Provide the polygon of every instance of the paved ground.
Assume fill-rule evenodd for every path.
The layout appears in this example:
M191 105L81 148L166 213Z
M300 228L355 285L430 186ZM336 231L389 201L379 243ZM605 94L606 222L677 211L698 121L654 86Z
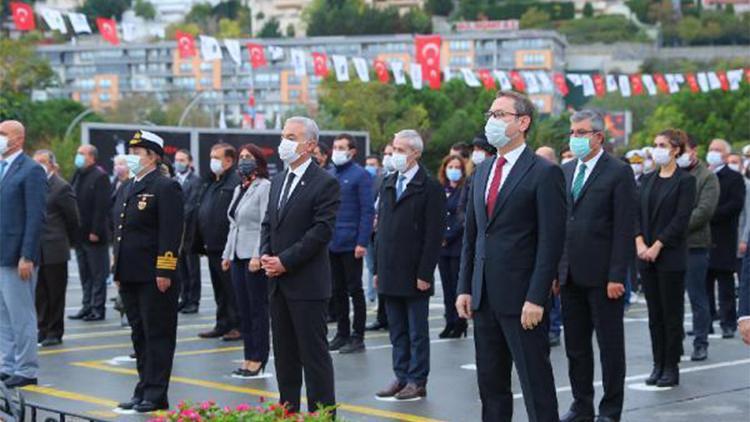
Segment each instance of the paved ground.
M347 420L358 421L388 419L415 421L480 421L480 406L475 378L472 337L455 340L439 340L436 335L443 327L441 298L436 296L431 303L430 321L432 340L431 372L427 399L418 402L400 403L384 402L374 399L374 392L391 380L390 345L385 331L369 334L366 339L368 351L357 355L333 355L337 397L341 407L340 415ZM750 350L736 338L732 340L711 339L709 360L701 363L684 362L682 366L681 386L671 389L651 389L642 384L651 369L650 351L645 304L637 302L626 314L626 334L628 367L624 421L747 421L750 414ZM121 360L131 352L129 330L120 326L118 316L109 308L106 321L90 323L67 321L64 345L41 350L40 387L26 387L24 393L30 401L108 420L144 420L145 417L121 416L111 412L117 402L130 397L136 374L134 363ZM204 261L204 297L199 315L180 316L177 351L170 392L173 407L180 399L198 401L212 399L222 404L257 403L261 397L276 398L276 379L238 380L228 376L242 356L241 344L199 339L195 334L212 326L214 307ZM551 353L561 413L568 409L571 399L564 348L556 346ZM78 309L81 291L75 266L71 265L67 305L69 314ZM520 387L514 375L514 389L516 393L514 422L526 420ZM684 347L689 353L692 349L689 338ZM601 379L598 367L596 379Z

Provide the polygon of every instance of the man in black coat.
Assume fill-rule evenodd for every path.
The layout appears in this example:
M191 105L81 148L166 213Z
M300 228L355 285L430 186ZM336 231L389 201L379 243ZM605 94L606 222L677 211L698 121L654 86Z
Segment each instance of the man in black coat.
M55 156L50 150L38 150L33 157L46 171L48 183L46 218L42 235L39 274L36 289L36 304L38 324L38 337L42 347L54 346L61 343L64 330L65 295L68 281L68 270L67 265L70 258L71 241L79 225L79 218L76 199L71 186L56 173L58 168Z
M547 305L553 280L556 276L564 244L566 206L564 176L559 167L534 154L526 145L526 136L533 120L534 106L527 97L512 91L500 91L492 104L485 129L488 142L499 150L496 158L486 161L477 168L469 193L461 266L459 277L457 307L460 317L468 319L474 317L477 373L484 421L508 421L512 419L513 397L511 386L511 369L514 363L520 380L529 421L556 421L558 417L556 394L549 354Z
M731 147L727 141L720 139L715 139L710 143L707 158L708 163L719 179L720 191L719 201L711 221L711 230L713 246L710 251L709 268L706 281L706 285L712 318L716 316L716 301L714 292L716 281L718 281L719 307L719 316L723 339L733 338L737 327L734 273L737 267L736 258L737 254L739 217L744 205L746 192L743 178L741 174L730 169L726 164L727 157L731 152Z
M393 348L393 368L396 378L390 385L376 393L379 398L394 398L398 400L411 400L425 397L430 366L429 313L429 299L434 293L434 275L446 226L446 200L443 187L418 164L424 147L420 134L413 130L402 130L394 135L393 146L393 162L396 172L385 179L378 207L378 229L375 242L375 283L379 293L385 302L390 338Z
M210 159L211 175L204 181L196 208L196 228L192 251L207 255L212 285L217 306L215 326L212 330L198 334L202 338L221 338L226 341L240 340L241 336L238 330L239 320L230 273L221 269L222 256L229 229L229 222L227 214L236 187L241 181L234 167L237 153L233 146L221 142L212 147Z
M199 255L192 252L193 230L195 224L198 199L202 183L201 178L194 172L192 154L187 150L182 149L176 152L174 161L175 173L174 180L178 181L182 189L184 204L184 218L185 228L182 253L178 265L178 272L181 282L181 300L178 307L183 314L197 314L201 295L201 276Z
M280 157L288 166L287 170L276 175L272 180L268 208L261 230L261 263L269 279L270 304L275 362L281 402L292 412L299 411L303 371L309 411L316 411L319 405L329 407L335 404L334 378L332 361L328 349L326 318L332 286L328 247L333 234L336 215L340 203L339 186L336 178L312 162L311 155L318 141L319 129L314 121L304 117L292 117L285 122L279 152Z
M625 366L625 349L623 320L625 283L629 264L634 260L634 219L636 192L634 177L630 165L611 156L602 149L605 138L603 117L593 110L582 110L571 116L570 149L578 158L562 166L566 181L568 207L565 252L559 275L565 332L565 347L569 364L569 374L574 401L569 411L560 420L564 422L594 421L594 359L592 343L592 331L596 332L602 366L604 395L600 401L597 422L620 421L624 396Z
M75 239L76 254L83 291L82 306L78 313L68 317L71 319L82 319L86 321L96 321L105 319L106 283L110 270L109 253L109 217L111 202L111 185L108 175L96 163L98 152L94 145L81 145L75 158L75 164L78 169L74 175L71 184L76 195L81 224Z
M128 181L119 192L114 206L115 226L113 249L114 265L114 280L119 290L132 331L131 335L136 356L139 381L130 400L119 404L119 408L143 413L170 408L167 395L176 342L177 305L180 289L176 273L183 229L183 206L181 190L178 183L161 174L159 168L163 155L163 140L152 132L138 131L130 142L130 155L129 166L134 178Z

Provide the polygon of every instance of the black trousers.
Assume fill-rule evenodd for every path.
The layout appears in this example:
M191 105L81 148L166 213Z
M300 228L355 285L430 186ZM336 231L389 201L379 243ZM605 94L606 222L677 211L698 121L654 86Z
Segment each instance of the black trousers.
M385 300L385 296L378 294L378 301L376 318L379 323L386 326L388 325L388 319L386 309Z
M478 383L482 405L482 420L486 422L511 421L513 413L513 394L511 388L511 371L514 363L520 380L529 421L535 422L559 421L558 408L553 374L549 357L550 350L548 336L549 319L548 314L549 306L545 311L542 323L531 330L526 330L521 326L520 315L509 316L500 313L491 306L485 294L479 309L474 314L474 329Z
M309 411L316 411L319 404L326 407L335 405L334 375L332 361L328 350L326 316L328 300L302 301L289 301L278 288L270 297L272 335L278 386L280 394L280 403L285 403L290 411L299 411L302 382L304 377Z
M120 293L132 332L131 336L136 356L139 380L134 390L133 397L158 403L166 402L176 343L177 315L177 309L178 297L180 289L179 282L173 279L173 283L167 291L163 293L157 289L156 282L136 283L120 282Z
M362 285L363 258L356 259L353 251L341 253L329 253L333 284L333 299L335 304L337 324L337 335L345 338L353 335L363 340L366 317L366 309L364 293ZM353 324L350 332L349 303L350 297L353 308Z
M599 404L599 415L620 420L623 406L625 372L626 368L623 319L624 309L624 297L614 300L608 298L606 287L586 287L575 284L570 278L561 290L566 354L569 362L569 374L574 402L571 409L579 414L594 416L594 359L592 343L592 335L595 330L598 345L602 371L604 395Z
M269 329L268 281L263 270L258 271L254 273L249 271L248 264L250 260L235 259L232 263L231 275L236 295L237 307L240 313L242 338L244 343L244 359L249 361L262 362L267 362L270 348Z
M221 333L225 333L231 330L239 328L239 321L234 290L232 285L231 276L229 271L223 271L221 267L222 258L220 254L208 253L208 260L209 268L216 306L217 304L215 330Z
M660 271L651 268L640 270L647 303L653 360L655 366L662 367L670 367L678 365L683 352L682 343L684 331L684 281L685 271Z
M460 257L442 256L439 258L438 267L440 272L443 294L443 298L445 309L445 317L447 325L453 325L457 323L459 319L455 305L457 296L457 285L460 266Z
M724 329L736 330L737 324L736 302L735 291L735 282L734 273L729 270L722 270L709 268L706 279L706 285L712 321L717 315L715 288L716 282L718 282L718 314L721 328Z
M180 301L186 305L199 305L201 294L201 282L200 259L199 254L183 253L178 261L178 273L181 284L181 290Z
M82 307L84 311L89 312L105 313L106 294L107 293L106 282L110 272L109 252L109 248L107 244L93 244L88 242L84 242L76 248L76 254L83 294L82 299Z
M39 338L49 338L62 339L64 332L64 321L65 297L68 280L68 273L67 262L55 264L44 264L39 267L38 278L38 282L36 288L36 297L35 301L37 313Z

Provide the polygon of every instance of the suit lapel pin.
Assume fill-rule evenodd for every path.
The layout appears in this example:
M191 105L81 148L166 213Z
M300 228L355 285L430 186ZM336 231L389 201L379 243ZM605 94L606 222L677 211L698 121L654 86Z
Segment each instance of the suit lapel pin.
M305 181L300 181L300 185L303 186L305 186Z

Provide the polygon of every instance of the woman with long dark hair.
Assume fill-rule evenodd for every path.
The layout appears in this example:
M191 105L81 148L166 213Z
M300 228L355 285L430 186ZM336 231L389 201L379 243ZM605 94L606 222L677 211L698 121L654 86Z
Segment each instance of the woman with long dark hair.
M268 282L260 263L261 224L266 213L271 183L268 179L267 161L258 147L249 143L240 148L237 169L242 181L236 188L228 211L230 225L226 244L222 257L222 270L227 271L231 270L231 277L235 292L237 307L241 317L241 330L244 343L244 361L240 368L233 372L233 377L244 378L254 377L264 371L269 355L269 331Z

